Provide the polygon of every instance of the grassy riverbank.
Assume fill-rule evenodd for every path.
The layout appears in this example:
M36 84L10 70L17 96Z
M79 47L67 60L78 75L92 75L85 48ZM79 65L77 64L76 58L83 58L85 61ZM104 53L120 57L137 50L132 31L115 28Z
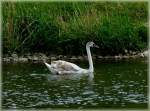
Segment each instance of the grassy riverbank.
M45 53L49 53L67 55L80 55L85 54L85 45L87 41L93 41L101 47L95 50L94 54L103 55L111 55L122 54L126 53L130 51L140 51L146 48L148 43L147 27L148 21L148 2L86 2L2 2L3 27L2 33L3 43L3 53L5 54L17 53L24 54L28 52L31 53L38 53L40 52Z

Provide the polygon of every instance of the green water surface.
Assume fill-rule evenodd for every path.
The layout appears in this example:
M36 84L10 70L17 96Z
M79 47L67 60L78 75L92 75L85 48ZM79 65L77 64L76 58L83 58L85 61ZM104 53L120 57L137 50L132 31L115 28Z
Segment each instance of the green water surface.
M2 108L5 109L41 109L39 108L46 109L69 109L67 108L74 109L125 109L129 108L130 109L144 109L148 108L148 67L148 63L146 59L141 59L139 60L133 60L101 61L94 61L94 67L95 69L94 78L92 78L88 75L52 75L43 63L3 63L2 68L3 69L2 74ZM74 62L84 68L88 68L88 62L80 62Z

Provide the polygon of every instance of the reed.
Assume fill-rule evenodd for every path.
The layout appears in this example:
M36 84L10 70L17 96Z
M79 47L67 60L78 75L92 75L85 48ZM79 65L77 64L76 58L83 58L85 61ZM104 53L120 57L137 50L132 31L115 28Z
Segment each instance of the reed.
M100 46L100 50L95 52L96 54L107 55L113 55L121 53L123 54L125 50L140 51L147 47L148 42L147 37L147 28L146 24L148 23L148 2L87 2L2 2L3 30L3 53L12 53L14 52L23 54L29 52L33 53L35 52L39 52L55 54L74 55L84 54L85 52L84 46L87 41L93 41Z

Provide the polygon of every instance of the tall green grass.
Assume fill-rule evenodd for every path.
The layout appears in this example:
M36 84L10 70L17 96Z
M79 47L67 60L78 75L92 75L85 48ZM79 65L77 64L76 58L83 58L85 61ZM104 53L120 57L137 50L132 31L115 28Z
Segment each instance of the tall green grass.
M61 54L70 55L72 54L77 55L85 53L85 44L89 41L93 41L101 47L95 51L96 54L107 55L113 55L121 53L123 54L125 50L138 51L142 50L147 47L148 42L147 30L147 26L144 25L148 22L148 2L86 2L2 2L3 22L3 53L11 53L15 52L25 54L23 53L29 52L33 53L36 52L40 52L54 54Z

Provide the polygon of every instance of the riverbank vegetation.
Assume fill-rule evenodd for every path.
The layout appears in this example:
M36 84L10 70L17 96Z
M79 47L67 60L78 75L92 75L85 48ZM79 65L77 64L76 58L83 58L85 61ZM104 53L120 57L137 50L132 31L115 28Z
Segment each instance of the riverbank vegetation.
M95 54L104 56L107 55L114 55L123 54L127 53L131 51L141 51L147 48L148 42L148 6L148 2L2 2L2 18L3 16L2 27L3 53L6 54L19 53L17 54L34 53L56 54L61 55L85 55L85 45L87 41L94 41L101 48L94 50Z

